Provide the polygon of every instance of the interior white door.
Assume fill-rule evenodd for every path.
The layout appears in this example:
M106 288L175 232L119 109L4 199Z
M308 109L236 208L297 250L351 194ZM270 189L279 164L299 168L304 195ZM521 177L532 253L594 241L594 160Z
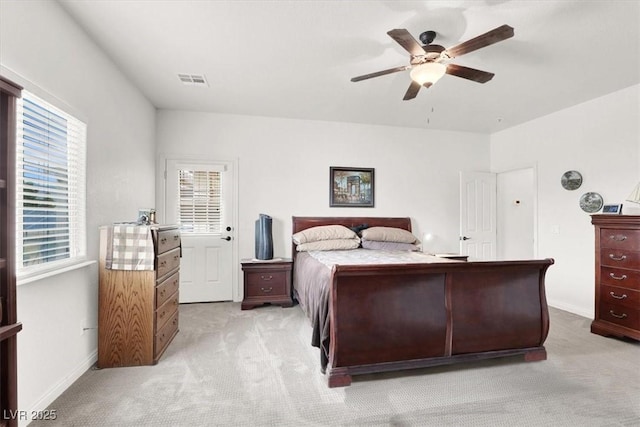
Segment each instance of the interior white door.
M496 259L496 174L487 172L460 172L460 252L469 256L469 260L491 260Z
M497 219L497 259L531 259L535 257L535 228L534 168L521 169L497 173Z
M182 254L180 273L180 303L198 302L229 301L233 299L233 250L235 243L233 217L233 162L211 162L169 159L166 163L166 222L178 224L181 230Z

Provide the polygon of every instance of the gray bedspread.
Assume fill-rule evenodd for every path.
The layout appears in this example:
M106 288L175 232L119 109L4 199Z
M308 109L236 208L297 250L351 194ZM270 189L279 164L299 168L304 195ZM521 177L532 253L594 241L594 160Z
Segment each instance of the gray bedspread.
M301 307L312 324L312 336L311 345L320 348L321 358L321 368L324 373L328 362L329 346L329 316L328 311L329 285L331 270L311 256L306 252L301 252L296 255L294 267L294 280L293 284L296 297Z

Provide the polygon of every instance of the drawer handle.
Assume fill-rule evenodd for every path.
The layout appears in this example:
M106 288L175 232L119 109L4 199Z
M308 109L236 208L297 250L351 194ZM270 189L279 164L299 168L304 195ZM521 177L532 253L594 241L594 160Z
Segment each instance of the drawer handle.
M627 236L623 235L611 235L610 238L616 241L623 241L627 239Z
M627 315L628 314L624 313L620 315L616 314L613 310L610 310L609 312L611 316L612 316L619 319L623 319L627 317Z
M609 258L615 261L623 261L627 258L626 255L623 255L619 257L617 257L613 254L609 254Z
M627 276L623 274L622 276L615 276L614 273L610 273L610 277L616 280L624 280L628 277Z
M273 276L272 275L266 276L262 275L261 278L261 279L265 281L269 281L272 280Z
M621 296L614 293L615 292L610 292L610 296L616 299L620 299L621 300L627 298L627 296L626 294L622 294Z
M162 244L166 243L167 240L166 237L162 237L164 238L160 238L162 239L160 240Z
M164 297L165 293L165 289L164 289L160 292L160 296L163 297Z
M179 257L178 255L174 255L174 261L176 261L180 258Z
M164 259L163 261L160 262L160 266L163 267L165 267L167 263Z
M179 239L179 234L178 236L177 234L173 236L173 240L176 241Z
M264 288L266 287L261 287L262 292L266 293L270 293L272 291L272 287Z

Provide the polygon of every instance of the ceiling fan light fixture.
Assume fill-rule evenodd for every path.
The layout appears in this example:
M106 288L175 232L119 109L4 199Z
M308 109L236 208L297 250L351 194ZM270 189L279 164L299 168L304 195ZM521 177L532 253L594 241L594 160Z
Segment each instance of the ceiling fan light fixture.
M430 86L438 81L445 73L447 68L445 64L434 62L430 62L421 64L411 69L410 74L411 79L422 86Z

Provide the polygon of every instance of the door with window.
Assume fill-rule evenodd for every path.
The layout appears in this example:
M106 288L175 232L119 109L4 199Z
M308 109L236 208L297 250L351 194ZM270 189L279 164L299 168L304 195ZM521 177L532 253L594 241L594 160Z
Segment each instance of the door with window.
M233 299L233 251L235 243L234 237L233 210L233 163L184 160L166 160L166 213L167 223L180 225L182 240L182 256L180 274L180 303L198 302L229 301Z

